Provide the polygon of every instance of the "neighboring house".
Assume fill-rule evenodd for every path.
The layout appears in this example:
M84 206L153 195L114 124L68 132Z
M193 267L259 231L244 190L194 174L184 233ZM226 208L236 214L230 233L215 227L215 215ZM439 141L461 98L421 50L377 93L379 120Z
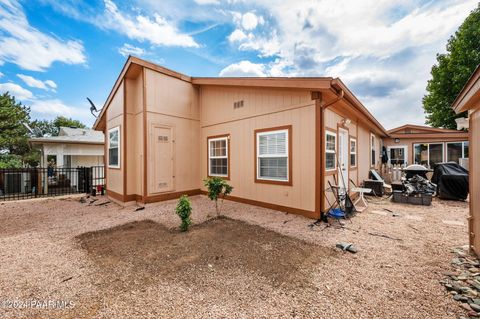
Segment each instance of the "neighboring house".
M387 149L387 152L390 164L399 164L403 165L416 164L421 164L433 168L434 164L442 162L453 161L468 167L469 147L468 136L468 132L462 131L407 124L388 131L389 137L384 139L384 145Z
M50 161L54 161L57 168L87 166L99 166L104 165L104 134L95 130L64 127L60 127L59 136L30 138L31 145L41 151L41 158L40 167L47 167Z
M129 56L93 128L106 133L106 184L108 197L122 203L135 202L145 203L176 198L183 194L197 194L206 191L202 180L208 176L217 176L227 179L235 190L228 199L316 218L330 206L324 196L329 182L342 186L348 185L350 178L357 184L366 179L371 168L379 168L382 140L389 134L339 79L329 78L218 78L190 77L134 57ZM332 203L331 193L326 193Z
M469 219L469 238L470 246L478 256L480 252L480 67L477 68L454 102L452 106L456 113L468 112L469 124L470 155L469 184L470 189L469 192L470 214Z

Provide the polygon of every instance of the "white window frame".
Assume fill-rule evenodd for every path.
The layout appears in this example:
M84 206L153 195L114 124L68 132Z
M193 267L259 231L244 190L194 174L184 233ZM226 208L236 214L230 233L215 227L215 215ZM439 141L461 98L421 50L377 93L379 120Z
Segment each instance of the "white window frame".
M208 139L208 176L223 177L228 177L229 175L229 168L230 170L229 163L229 139L228 135L223 137L211 138ZM211 169L211 159L227 159L227 174L212 174ZM224 156L212 156L211 153L211 142L218 141L223 141L221 140L225 140L226 144L226 155Z
M325 131L325 171L333 171L337 170L337 163L336 159L337 153L337 133L330 131ZM335 149L333 150L328 150L327 147L327 136L329 136L329 135L334 137L335 139ZM332 168L327 168L326 154L328 153L329 154L334 154L334 167Z
M257 164L256 166L257 170L256 174L257 180L261 180L282 182L286 182L286 183L290 182L290 166L289 145L289 140L290 138L289 133L289 129L282 129L280 130L274 130L270 131L256 132L256 147L257 147L256 151L257 159L256 157ZM277 158L280 157L287 157L287 164L286 179L275 178L261 177L260 174L260 158ZM277 134L280 133L286 133L286 137L285 141L286 145L285 148L286 154L268 154L260 155L260 137L267 135Z
M111 168L120 168L121 162L121 133L120 126L116 126L108 130L108 167ZM118 162L115 166L115 164L110 164L110 152L111 146L110 133L116 131L118 132L118 141L117 152L118 154L117 159L118 157Z
M394 149L403 149L404 159L404 163L403 165L407 166L408 164L408 146L406 145L402 145L394 144L396 145L388 146L387 148L388 160L388 164L391 165L391 150Z
M446 146L444 142L433 142L431 143L414 143L413 146L413 158L414 164L420 164L421 166L421 163L417 163L415 159L415 152L416 146L426 144L427 146L427 163L430 168L430 145L442 145L442 162L445 162L446 152ZM463 148L462 150L462 155L463 153Z
M445 149L445 154L446 158L445 159L447 162L451 160L449 160L448 151L448 145L450 144L454 144L461 143L462 147L462 154L461 158L464 158L465 160L465 144L469 142L467 141L457 141L453 142L446 142Z
M356 168L358 164L357 149L358 144L357 143L357 139L355 138L350 138L349 149L349 155L350 153L349 162L350 167ZM355 155L355 165L352 165L351 160L351 155ZM355 150L353 153L351 149L352 144L353 141L355 145Z
M370 158L371 156L370 163L370 167L375 167L377 163L377 157L378 157L376 145L376 137L372 132L370 135ZM372 153L374 151L375 153L372 157Z

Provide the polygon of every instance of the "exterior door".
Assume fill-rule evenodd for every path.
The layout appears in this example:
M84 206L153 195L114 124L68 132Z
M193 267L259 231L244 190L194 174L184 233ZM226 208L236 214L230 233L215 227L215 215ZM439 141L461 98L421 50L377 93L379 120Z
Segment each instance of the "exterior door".
M339 128L338 133L338 165L338 185L340 188L340 193L345 194L349 184L349 173L348 169L349 149L349 135L347 130Z
M153 136L152 142L154 146L153 148L154 152L153 157L154 162L152 163L154 175L152 179L153 185L151 185L152 192L157 193L170 191L174 190L174 158L173 135L173 128L166 126L153 126Z
M407 146L403 145L399 145L397 146L389 146L387 149L389 159L389 163L393 165L407 165L408 163L408 150Z

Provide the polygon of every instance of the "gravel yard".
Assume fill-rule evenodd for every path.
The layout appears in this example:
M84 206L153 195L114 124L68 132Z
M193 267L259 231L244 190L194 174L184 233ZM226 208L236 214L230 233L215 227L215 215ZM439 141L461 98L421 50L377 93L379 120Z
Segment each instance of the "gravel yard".
M135 211L135 207L120 207L112 203L100 205L107 200L99 196L96 202L79 203L79 197L0 203L0 318L147 318L176 317L183 318L232 317L237 318L272 317L331 318L456 318L464 312L439 282L451 268L452 248L467 244L467 203L434 200L431 207L403 205L373 199L368 210L347 221L344 228L319 226L307 227L313 221L303 217L227 201L223 207L225 218L209 220L214 211L213 205L205 196L193 196L192 200L194 225L188 233L176 231L180 219L174 214L175 201L150 204L143 210ZM357 255L335 249L337 242L352 242L359 249ZM12 309L12 301L21 301L24 309ZM36 309L25 305L34 301Z

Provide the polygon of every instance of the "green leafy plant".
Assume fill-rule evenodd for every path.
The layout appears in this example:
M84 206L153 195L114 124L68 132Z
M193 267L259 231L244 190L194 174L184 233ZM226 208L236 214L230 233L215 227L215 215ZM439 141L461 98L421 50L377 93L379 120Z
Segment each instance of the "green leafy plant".
M192 222L191 218L190 218L192 210L191 203L187 195L182 195L184 196L181 196L175 210L177 215L181 218L181 223L180 227L181 231L187 231Z
M451 106L455 99L470 77L476 68L480 63L480 41L478 41L480 34L480 7L476 7L469 15L455 33L448 41L445 53L437 54L437 62L431 69L431 78L428 82L426 90L427 92L423 99L423 105L427 120L426 123L434 127L442 127L452 129L456 129L456 124L455 119L459 117L465 117L467 113L455 114Z
M207 187L208 191L207 195L211 200L215 202L215 207L217 218L220 214L222 208L218 206L218 199L221 198L221 206L222 206L224 198L228 195L233 191L233 187L228 184L225 180L219 177L212 177L204 180L204 185Z

